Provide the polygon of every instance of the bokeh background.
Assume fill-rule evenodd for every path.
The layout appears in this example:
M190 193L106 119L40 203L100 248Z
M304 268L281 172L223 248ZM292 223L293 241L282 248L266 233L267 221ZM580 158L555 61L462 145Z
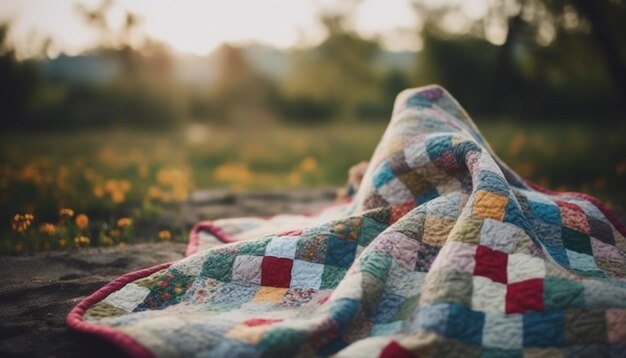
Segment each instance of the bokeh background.
M550 189L590 192L619 212L626 206L626 2L619 0L397 0L328 1L298 0L165 1L159 0L0 0L0 253L11 253L90 246L124 245L133 240L184 240L187 231L176 212L191 191L201 188L222 188L239 191L343 185L349 166L369 158L390 117L394 97L401 89L435 83L443 85L465 106L500 157L523 176Z

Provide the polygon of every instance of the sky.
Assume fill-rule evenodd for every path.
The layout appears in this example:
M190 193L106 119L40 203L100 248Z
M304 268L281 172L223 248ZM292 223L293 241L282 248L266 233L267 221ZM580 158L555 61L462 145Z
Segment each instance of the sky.
M147 36L164 42L179 51L203 55L209 53L224 42L237 43L255 42L282 48L315 44L324 38L324 31L316 19L318 11L338 3L327 0L148 0L118 0L109 13L109 21L112 27L121 26L127 10L140 16L142 30ZM19 56L23 58L35 55L40 49L44 38L49 37L53 44L48 51L48 56L55 57L61 52L72 55L77 54L92 46L98 38L97 31L89 27L78 14L76 7L79 3L90 9L96 8L101 0L0 0L0 21L12 23L9 38L15 45ZM354 28L365 37L378 36L389 50L419 50L420 43L415 30L416 16L409 0L363 0L354 14Z

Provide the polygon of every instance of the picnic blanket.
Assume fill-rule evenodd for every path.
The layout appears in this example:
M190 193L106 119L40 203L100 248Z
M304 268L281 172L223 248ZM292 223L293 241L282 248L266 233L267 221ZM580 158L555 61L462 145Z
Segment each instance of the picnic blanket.
M626 228L594 198L580 193L551 193L522 179L496 156L463 108L440 86L431 86L403 91L397 98L391 120L352 199L311 216L285 215L269 218L242 218L200 223L193 229L186 258L123 276L90 296L70 312L67 322L71 329L106 338L132 356L206 356L217 357L298 356L379 357L483 356L626 356Z

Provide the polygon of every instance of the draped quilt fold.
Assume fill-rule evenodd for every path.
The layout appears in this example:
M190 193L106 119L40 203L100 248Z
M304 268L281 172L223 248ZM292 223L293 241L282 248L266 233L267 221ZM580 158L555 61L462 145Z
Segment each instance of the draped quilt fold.
M70 328L109 339L131 356L218 356L241 357L270 356L406 357L413 356L626 356L626 228L593 197L576 193L551 193L522 179L498 159L463 108L442 87L430 86L403 91L397 98L391 120L352 199L311 216L285 215L265 219L255 218L226 219L200 223L192 230L187 258L123 276L90 296L71 311L67 320Z

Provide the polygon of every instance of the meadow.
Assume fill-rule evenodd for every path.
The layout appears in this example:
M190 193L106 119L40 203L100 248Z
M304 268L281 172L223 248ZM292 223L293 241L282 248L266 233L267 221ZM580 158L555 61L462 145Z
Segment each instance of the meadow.
M184 226L178 212L180 205L193 190L203 188L225 188L239 191L291 187L341 186L345 183L347 170L353 164L369 159L386 126L385 122L354 122L298 126L254 124L244 127L211 126L202 124L193 124L170 131L155 131L117 128L94 131L8 134L0 134L0 253L7 254L97 246L125 245L138 241L185 241L188 228ZM545 124L510 121L479 121L477 124L497 154L522 176L553 190L587 192L600 198L611 208L621 211L626 207L626 159L625 126L599 126L592 123Z

